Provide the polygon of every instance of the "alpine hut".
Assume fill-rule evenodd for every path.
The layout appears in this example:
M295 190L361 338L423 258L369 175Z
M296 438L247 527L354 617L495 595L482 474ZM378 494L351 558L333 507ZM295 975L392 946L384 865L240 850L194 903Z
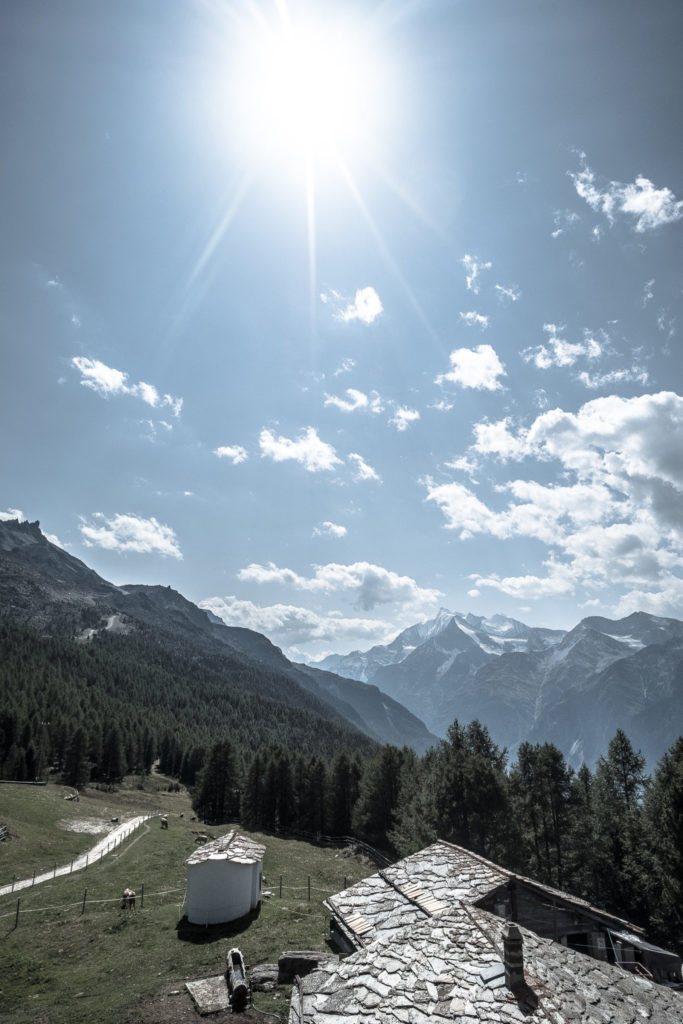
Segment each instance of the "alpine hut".
M224 836L197 849L187 860L187 883L186 902L187 918L190 923L204 925L223 923L239 918L257 908L261 900L262 867L265 846L232 831Z

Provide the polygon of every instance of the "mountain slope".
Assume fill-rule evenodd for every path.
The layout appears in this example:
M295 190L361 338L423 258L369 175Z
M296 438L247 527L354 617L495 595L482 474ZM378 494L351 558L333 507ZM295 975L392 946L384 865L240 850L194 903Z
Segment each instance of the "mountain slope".
M142 625L161 632L166 649L185 654L188 650L214 657L226 656L278 680L282 698L293 699L303 708L310 709L312 697L317 713L346 724L377 741L413 745L420 754L436 740L416 716L390 702L373 687L366 691L354 681L338 680L334 684L302 666L294 666L266 637L246 629L227 626L167 586L137 585L116 586L102 579L85 564L45 539L37 523L0 522L0 604L3 616L22 625L61 636L75 636L87 641L105 632L131 633L139 631Z

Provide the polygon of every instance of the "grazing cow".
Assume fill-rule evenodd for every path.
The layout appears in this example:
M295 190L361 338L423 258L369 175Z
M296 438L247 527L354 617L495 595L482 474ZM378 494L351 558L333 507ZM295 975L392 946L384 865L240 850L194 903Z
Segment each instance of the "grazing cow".
M131 910L135 909L136 895L135 891L127 887L123 893L121 905L121 910Z
M160 819L160 824L162 829L168 829L168 820L166 816L162 816Z

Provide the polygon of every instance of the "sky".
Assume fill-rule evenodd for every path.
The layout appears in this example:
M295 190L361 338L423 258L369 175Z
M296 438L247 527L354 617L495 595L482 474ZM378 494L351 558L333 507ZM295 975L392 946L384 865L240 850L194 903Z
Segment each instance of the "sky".
M676 0L343 0L259 0L4 0L0 22L0 224L0 518L39 519L44 533L114 583L167 584L230 623L259 630L297 661L368 648L444 608L564 629L595 613L617 619L636 610L683 618L683 429L682 304L683 166L680 126L682 7Z

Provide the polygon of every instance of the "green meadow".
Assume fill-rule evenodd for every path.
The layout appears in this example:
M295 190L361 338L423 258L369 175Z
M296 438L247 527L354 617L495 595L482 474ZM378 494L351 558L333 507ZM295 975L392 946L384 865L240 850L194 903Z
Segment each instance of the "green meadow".
M168 792L169 780L156 774L145 780L132 779L115 792L86 790L78 802L64 800L69 790L50 784L44 787L0 785L0 823L8 825L10 837L0 844L0 886L69 863L73 857L90 849L104 835L76 830L159 810L168 815L169 828L164 831L153 817L104 859L84 869L0 897L0 1015L18 1024L161 1022L195 1016L184 987L185 981L222 973L227 949L238 944L249 967L274 962L285 949L328 949L329 918L322 904L324 897L377 870L367 859L349 853L276 836L247 833L265 844L264 887L272 892L256 916L216 928L188 928L183 921L187 859L206 835L210 840L228 832L231 826L208 827L194 820L186 791ZM282 989L272 993L255 993L255 1008L287 1018L288 990ZM120 897L126 886L137 891L136 908L122 911Z

